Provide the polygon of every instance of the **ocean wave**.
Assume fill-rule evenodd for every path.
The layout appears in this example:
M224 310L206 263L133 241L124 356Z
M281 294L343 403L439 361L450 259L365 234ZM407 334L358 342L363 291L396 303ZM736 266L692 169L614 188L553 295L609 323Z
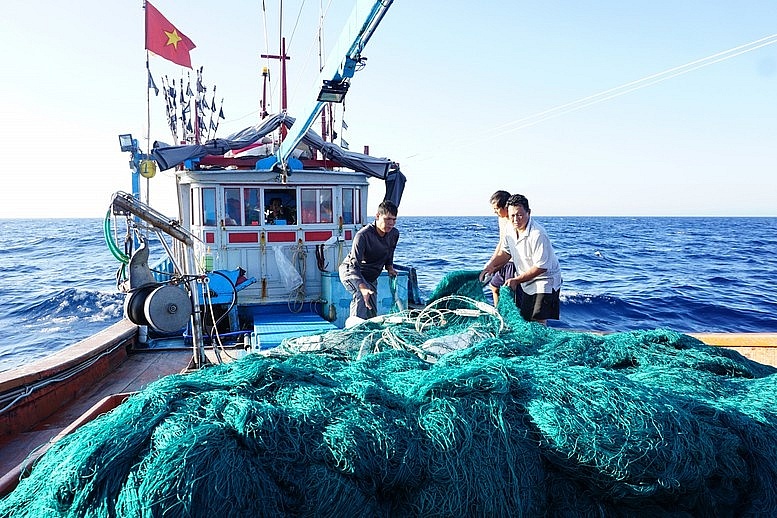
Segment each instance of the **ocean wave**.
M0 328L6 347L0 346L0 371L9 369L42 358L88 337L123 318L123 294L68 288L47 297L40 298L20 304L0 319Z
M682 293L668 297L655 294L629 299L608 295L574 292L565 294L562 289L561 302L561 321L551 323L553 327L597 331L627 331L645 329L670 328L682 332L777 332L777 320L773 317L777 309L777 304L774 304L775 312L755 308L745 303L740 306L715 299L706 300L692 297ZM668 327L667 322L673 323Z
M45 242L45 238L35 238L31 239L26 239L21 242L15 242L7 240L3 245L3 247L0 251L0 255L16 255L29 252L36 252L40 250L40 248Z
M47 322L60 322L64 319L85 319L92 322L103 322L121 319L123 312L123 295L119 293L107 293L96 291L69 288L60 291L50 297L16 308L10 312L11 316L24 320L33 320Z
M739 282L735 279L718 276L714 276L707 279L710 284L726 286L729 285L735 285Z
M39 267L34 265L16 264L6 265L0 266L0 274L12 276L17 276L21 278L28 276L36 275L44 271ZM8 281L8 276L3 279Z

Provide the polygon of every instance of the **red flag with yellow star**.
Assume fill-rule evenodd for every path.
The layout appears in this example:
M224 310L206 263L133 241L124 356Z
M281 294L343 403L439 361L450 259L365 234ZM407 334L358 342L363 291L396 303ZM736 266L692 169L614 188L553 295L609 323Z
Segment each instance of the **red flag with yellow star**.
M192 68L191 64L190 51L195 48L195 44L172 24L153 6L149 2L145 2L146 18L146 49L162 57L182 66Z

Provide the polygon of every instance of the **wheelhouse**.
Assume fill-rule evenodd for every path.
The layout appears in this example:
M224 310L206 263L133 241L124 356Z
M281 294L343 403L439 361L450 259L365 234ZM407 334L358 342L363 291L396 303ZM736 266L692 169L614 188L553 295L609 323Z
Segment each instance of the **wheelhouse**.
M239 292L240 304L265 304L286 301L290 291L283 281L283 264L278 264L275 248L291 262L303 279L305 301L318 300L321 296L321 272L336 272L356 232L368 221L366 212L367 206L368 184L366 175L356 172L328 171L306 171L294 174L283 184L276 173L264 171L225 170L221 171L180 171L178 184L182 223L199 239L195 248L196 256L210 260L207 270L243 270L248 278L254 278L258 281Z

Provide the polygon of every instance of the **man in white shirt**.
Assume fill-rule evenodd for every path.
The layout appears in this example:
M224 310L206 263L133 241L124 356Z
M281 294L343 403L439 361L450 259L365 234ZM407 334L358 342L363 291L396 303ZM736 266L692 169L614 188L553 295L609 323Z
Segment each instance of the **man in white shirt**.
M546 323L547 319L559 319L560 289L562 282L560 267L551 243L543 227L532 219L528 199L521 194L511 195L507 202L508 217L512 223L514 230L503 237L501 249L484 268L485 273L493 273L499 270L507 261L512 260L516 268L515 277L507 279L505 283L514 289L519 286L524 291L520 307L521 315L525 320Z

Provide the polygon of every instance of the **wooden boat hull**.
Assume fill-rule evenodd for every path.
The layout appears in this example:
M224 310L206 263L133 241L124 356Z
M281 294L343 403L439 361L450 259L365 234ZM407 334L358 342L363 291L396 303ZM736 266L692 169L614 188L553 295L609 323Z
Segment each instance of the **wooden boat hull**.
M157 379L186 369L192 357L191 349L182 349L130 354L137 341L137 327L125 319L97 334L39 361L0 374L1 409L13 405L0 413L0 496L9 493L15 486L26 459L66 430L71 431L81 416L88 415L92 418L111 409L105 403L90 412L100 401L106 399L118 405L116 394L126 394L139 390Z

